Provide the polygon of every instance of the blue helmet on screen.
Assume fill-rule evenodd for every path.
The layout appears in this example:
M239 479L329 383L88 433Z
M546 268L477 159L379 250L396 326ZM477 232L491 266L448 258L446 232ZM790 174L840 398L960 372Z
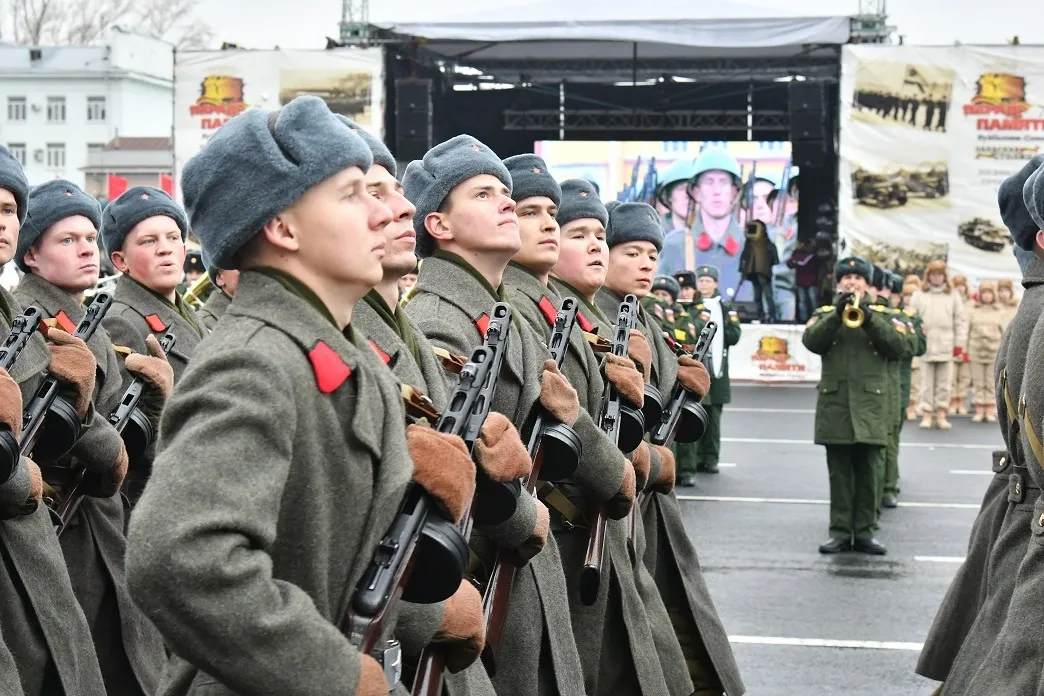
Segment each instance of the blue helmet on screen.
M691 175L694 180L704 172L715 170L725 171L733 176L734 181L738 186L742 176L739 165L735 157L724 148L716 147L703 150L695 161Z
M662 190L674 184L691 179L695 160L691 158L676 160L661 176L659 187Z

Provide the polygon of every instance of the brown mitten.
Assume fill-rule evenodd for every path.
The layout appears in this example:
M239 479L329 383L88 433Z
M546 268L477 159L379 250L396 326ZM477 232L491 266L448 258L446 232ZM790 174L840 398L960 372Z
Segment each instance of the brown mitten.
M706 396L710 387L710 376L704 365L687 354L678 357L678 380L685 389L693 393L701 400Z
M129 465L129 460L125 445L121 442L116 462L106 471L95 473L89 472L85 474L81 488L86 496L101 498L109 498L115 495L120 489L128 471Z
M0 369L0 424L7 426L16 438L20 433L22 422L23 403L20 389L18 385L5 370Z
M675 457L672 451L666 447L654 445L652 446L659 455L661 460L661 465L659 475L656 481L652 482L650 488L657 493L668 494L675 489L676 471L676 466Z
M440 646L445 656L446 668L452 673L457 673L471 665L478 657L482 650L485 640L482 600L477 590L467 579L463 579L455 594L445 601L443 618L436 633L431 642Z
M126 357L125 368L133 375L142 377L149 388L144 391L139 402L139 407L157 431L162 410L173 389L173 372L168 360L155 336L150 334L145 340L149 356L135 353Z
M606 514L609 519L617 520L622 519L629 513L634 503L637 491L635 470L630 462L625 462L625 473L619 490L605 505Z
M44 484L41 471L38 466L33 460L26 458L26 460L30 474L30 495L25 504L32 507L28 511L29 513L33 512L42 500L44 489Z
M455 523L459 522L473 497L475 485L475 466L462 439L457 436L439 432L429 427L414 424L407 427L407 445L414 467L413 480L430 494L441 506L450 519Z
M644 382L642 374L638 372L636 365L632 360L610 353L605 356L603 366L606 378L616 387L622 397L631 404L639 408L644 405Z
M577 393L559 369L554 361L549 359L544 364L543 370L540 376L540 391L539 400L542 406L555 418L566 425L571 426L575 423L579 413L579 405Z
M515 550L521 562L525 563L538 554L545 546L549 531L549 511L541 501L536 500L536 521L534 529L529 538L517 546Z
M652 352L649 344L645 336L638 329L631 329L628 345L628 356L635 362L642 374L645 382L649 382L651 378Z
M645 489L648 483L651 463L648 443L643 440L639 446L631 455L631 462L635 471L636 477L636 488L640 491Z
M369 655L360 654L360 674L359 681L353 696L388 696L389 692L388 682L383 669L377 661Z
M75 410L81 421L86 418L95 386L96 364L93 354L83 341L59 329L51 327L46 333L51 353L50 374L60 381L69 385L73 390L72 400Z
M491 480L498 482L506 482L520 479L529 474L532 468L532 462L516 428L504 415L492 411L488 414L480 432L480 436L475 445L475 453L478 463Z

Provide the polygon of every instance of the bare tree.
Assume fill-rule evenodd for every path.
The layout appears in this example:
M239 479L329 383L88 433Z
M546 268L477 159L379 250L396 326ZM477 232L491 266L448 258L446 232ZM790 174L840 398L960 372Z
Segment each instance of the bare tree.
M137 13L144 32L173 43L179 49L200 49L208 47L213 38L213 34L209 27L194 16L199 0L139 0Z
M57 0L14 0L12 16L13 22L13 33L16 42L31 45L38 45L45 39L49 39L52 27L60 20L60 13Z

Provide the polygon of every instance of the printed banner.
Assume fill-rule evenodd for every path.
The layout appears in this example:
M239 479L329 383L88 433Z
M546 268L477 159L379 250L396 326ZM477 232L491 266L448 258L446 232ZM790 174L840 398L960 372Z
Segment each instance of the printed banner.
M252 106L274 109L303 94L315 95L323 98L334 112L347 116L378 137L383 135L383 57L381 49L346 48L333 50L244 50L177 52L174 74L174 145L175 179L180 182L180 173L186 161L199 151L216 130L233 117ZM181 196L179 184L176 195Z
M729 350L729 374L732 381L814 383L820 379L821 367L820 357L807 350L801 340L805 327L797 325L743 324L740 341Z
M1044 49L1032 47L934 47L849 45L843 49L841 93L840 229L846 253L854 253L899 272L920 274L932 258L946 259L953 274L965 274L971 282L1019 277L1010 237L999 216L996 193L1001 182L1039 152L1044 141Z

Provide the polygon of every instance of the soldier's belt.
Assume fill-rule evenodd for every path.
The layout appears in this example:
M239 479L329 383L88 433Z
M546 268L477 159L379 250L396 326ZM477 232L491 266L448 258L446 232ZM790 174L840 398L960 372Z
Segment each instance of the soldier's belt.
M999 385L1003 394L1005 403L1006 410L1008 415L1009 423L1014 423L1017 419L1017 413L1014 402L1010 394L1009 385L1006 373L1006 368L1004 368L1001 373Z
M1034 422L1030 411L1025 402L1024 394L1020 399L1018 405L1018 413L1020 424L1020 428L1025 431L1032 452L1038 465L1044 466L1044 447L1037 433L1037 426Z
M1018 504L1025 502L1027 497L1039 495L1040 489L1030 476L1028 468L1017 464L1012 467L1013 473L1010 473L1008 487L1008 502Z

